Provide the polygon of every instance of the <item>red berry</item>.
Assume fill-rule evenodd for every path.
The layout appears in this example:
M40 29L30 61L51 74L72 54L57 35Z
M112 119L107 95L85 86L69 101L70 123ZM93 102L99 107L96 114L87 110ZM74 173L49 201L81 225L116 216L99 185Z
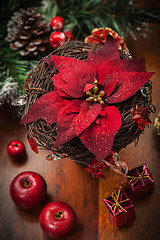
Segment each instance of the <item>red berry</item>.
M49 42L51 46L52 47L56 49L57 48L63 44L65 43L65 34L62 32L54 32L50 35L49 40Z
M62 30L63 26L64 26L64 22L63 18L62 18L58 16L57 16L53 18L52 19L50 23L52 29L57 30Z
M71 31L65 31L64 33L66 38L66 42L68 39L70 41L74 39L74 36Z

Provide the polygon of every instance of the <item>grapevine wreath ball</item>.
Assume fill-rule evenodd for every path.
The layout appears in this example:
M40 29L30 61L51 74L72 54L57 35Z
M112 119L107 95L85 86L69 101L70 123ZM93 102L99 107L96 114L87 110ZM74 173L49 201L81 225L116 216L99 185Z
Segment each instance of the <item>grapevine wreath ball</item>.
M107 158L112 151L117 152L132 142L137 141L145 126L151 122L148 121L149 116L153 109L151 94L151 83L149 80L153 74L145 71L145 59L134 60L130 58L120 50L119 51L115 41L112 37L108 35L107 40L104 46L72 41L60 47L48 56L42 59L34 69L29 72L25 87L27 94L22 123L26 125L29 138L39 147L51 150L55 154L69 156L74 160L86 163L97 161L103 165L103 160Z

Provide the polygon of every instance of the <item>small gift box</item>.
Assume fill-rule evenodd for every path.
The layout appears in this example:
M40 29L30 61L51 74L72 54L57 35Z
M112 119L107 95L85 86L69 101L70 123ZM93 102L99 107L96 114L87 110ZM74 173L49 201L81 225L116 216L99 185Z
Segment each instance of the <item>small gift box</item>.
M148 169L147 165L144 164L140 166L135 168L128 171L127 178L131 189L135 196L135 197L139 198L143 196L152 192L153 192L154 188L154 182L152 178L151 174Z
M130 200L124 191L119 190L117 193L111 193L113 194L109 197L104 199L104 202L106 206L106 209L111 219L114 224L116 229L123 226L132 221L136 219L134 208L134 207Z

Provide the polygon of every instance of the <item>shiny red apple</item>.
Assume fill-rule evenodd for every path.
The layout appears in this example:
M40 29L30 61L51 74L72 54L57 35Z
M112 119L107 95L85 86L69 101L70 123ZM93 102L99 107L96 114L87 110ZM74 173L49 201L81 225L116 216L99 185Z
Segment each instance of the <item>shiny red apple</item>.
M9 156L14 160L23 160L26 156L26 149L23 143L24 142L22 142L18 140L14 140L10 142L7 147L7 151Z
M70 207L67 203L61 202L52 202L50 203L44 207L40 215L40 224L44 232L50 237L57 240L62 239L70 234L73 229L74 229L76 222L76 215L74 211L71 206Z
M29 171L24 171L26 172L22 172L15 177L11 183L10 188L10 192L12 199L17 206L23 209L25 209L27 210L35 208L41 205L43 202L46 196L47 190L47 185L43 177L39 174L35 172Z

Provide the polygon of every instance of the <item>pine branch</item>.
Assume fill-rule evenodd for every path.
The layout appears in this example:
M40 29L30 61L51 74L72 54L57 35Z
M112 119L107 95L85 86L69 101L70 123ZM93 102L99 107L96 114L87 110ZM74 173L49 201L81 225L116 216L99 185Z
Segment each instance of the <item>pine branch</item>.
M19 53L12 50L4 43L2 47L2 42L0 42L0 76L1 82L5 82L7 78L12 77L18 84L19 88L19 92L22 92L24 84L25 84L25 80L27 76L29 70L35 66L37 64L33 61L28 61L24 60L24 61L19 58Z
M18 92L22 92L25 81L25 79L27 76L29 70L35 66L35 63L30 61L24 61L19 58L19 53L14 51L9 48L9 44L5 43L5 38L7 34L7 24L9 20L15 11L19 10L20 7L26 8L31 7L33 6L33 1L31 0L1 0L0 17L0 82L2 83L6 82L7 79L11 77L15 80L14 81L18 83ZM38 0L34 1L34 6L35 6L39 5L41 1Z
M64 18L66 28L70 27L70 28L74 29L75 38L80 39L78 38L84 39L85 36L90 34L92 29L98 27L110 27L117 32L120 36L125 37L128 32L134 37L134 30L140 27L142 31L149 30L145 23L151 23L156 24L160 23L160 6L153 8L147 8L142 5L142 0L88 0L70 0L66 1L62 0L61 1L49 0L49 12L47 12L47 19L49 23L51 18L57 15L59 15Z

